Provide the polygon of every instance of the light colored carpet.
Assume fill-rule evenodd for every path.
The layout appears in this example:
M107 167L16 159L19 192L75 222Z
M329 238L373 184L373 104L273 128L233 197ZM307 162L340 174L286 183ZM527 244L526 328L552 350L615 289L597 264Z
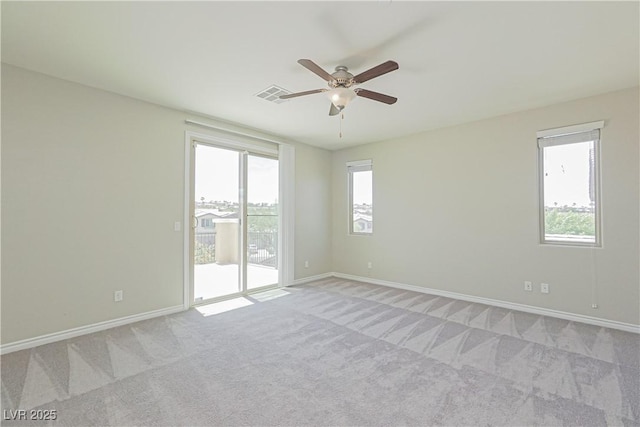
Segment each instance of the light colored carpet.
M325 280L252 298L253 304L230 311L206 316L195 310L142 322L2 356L2 411L37 408L57 410L55 425L190 425L335 425L474 425L601 425L640 426L640 337L634 334L456 300L338 279ZM48 425L41 421L3 421L3 425Z

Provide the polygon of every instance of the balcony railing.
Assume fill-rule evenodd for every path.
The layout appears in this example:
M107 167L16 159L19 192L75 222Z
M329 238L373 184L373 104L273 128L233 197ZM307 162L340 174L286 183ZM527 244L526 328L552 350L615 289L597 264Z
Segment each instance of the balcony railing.
M196 232L195 237L194 258L194 262L196 265L201 264L209 264L215 262L215 232L207 233Z
M273 267L277 267L277 259L278 237L277 232L254 232L250 231L247 233L248 251L248 263Z
M250 231L247 233L248 263L251 264L273 267L277 267L278 232L254 232ZM208 264L216 262L215 254L216 240L217 237L215 232L196 232L195 237L195 243L194 260L195 264Z

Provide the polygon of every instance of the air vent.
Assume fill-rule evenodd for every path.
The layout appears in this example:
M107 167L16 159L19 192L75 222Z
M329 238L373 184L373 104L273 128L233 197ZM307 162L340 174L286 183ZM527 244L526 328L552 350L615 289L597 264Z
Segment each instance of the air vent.
M291 94L292 92L275 85L273 85L256 94L257 97L264 99L271 102L278 103L286 102L288 100L282 100L278 98L283 95Z

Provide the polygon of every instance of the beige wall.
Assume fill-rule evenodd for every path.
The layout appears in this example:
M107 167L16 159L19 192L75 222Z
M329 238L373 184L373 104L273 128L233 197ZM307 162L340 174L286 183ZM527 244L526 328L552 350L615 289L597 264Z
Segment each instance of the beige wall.
M295 264L296 279L332 272L331 247L332 232L319 232L320 229L331 229L331 212L332 204L331 181L331 152L300 145L296 150L296 154L300 159L296 164L296 200L295 219L296 223L295 246L296 257ZM304 267L304 261L309 261L309 268ZM314 221L318 221L319 229L316 228Z
M639 118L638 88L420 134L409 137L333 152L333 270L338 272L546 308L639 325ZM605 119L602 135L602 171L603 247L596 249L539 245L536 131ZM346 161L373 158L374 178L374 236L348 236L347 229ZM534 281L534 293L523 292L524 280ZM540 282L549 282L551 291L547 296L539 291ZM592 286L600 309L592 309ZM367 269L367 261L373 262L373 269Z
M295 222L295 279L334 271L513 302L639 324L639 183L638 90L623 91L394 140L334 152L296 143ZM182 304L182 233L173 231L173 222L183 220L184 162L184 130L207 131L183 124L192 115L5 65L2 69L2 344ZM538 212L536 130L605 119L602 144L603 249L591 249L542 246L538 244ZM348 236L345 161L366 158L374 160L375 236ZM551 283L550 295L522 292L523 280ZM113 304L113 290L124 289L125 301ZM591 310L591 287L595 287L599 310Z
M183 233L173 231L174 221L183 221L185 129L207 134L203 129L185 125L184 120L195 116L129 98L64 81L2 64L2 344L182 304L183 286ZM330 216L327 211L330 198L330 152L296 143L297 204L295 277L299 278L330 271ZM124 289L124 302L113 303L113 291ZM301 268L305 259L312 260L310 269Z

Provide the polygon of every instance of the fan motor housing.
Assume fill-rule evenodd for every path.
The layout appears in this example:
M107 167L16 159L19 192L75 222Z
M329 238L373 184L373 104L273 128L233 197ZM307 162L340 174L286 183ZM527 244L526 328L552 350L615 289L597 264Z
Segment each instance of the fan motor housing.
M353 81L354 76L349 72L347 66L337 66L334 73L330 75L335 79L327 84L332 88L343 87L348 88L355 84L354 79Z

